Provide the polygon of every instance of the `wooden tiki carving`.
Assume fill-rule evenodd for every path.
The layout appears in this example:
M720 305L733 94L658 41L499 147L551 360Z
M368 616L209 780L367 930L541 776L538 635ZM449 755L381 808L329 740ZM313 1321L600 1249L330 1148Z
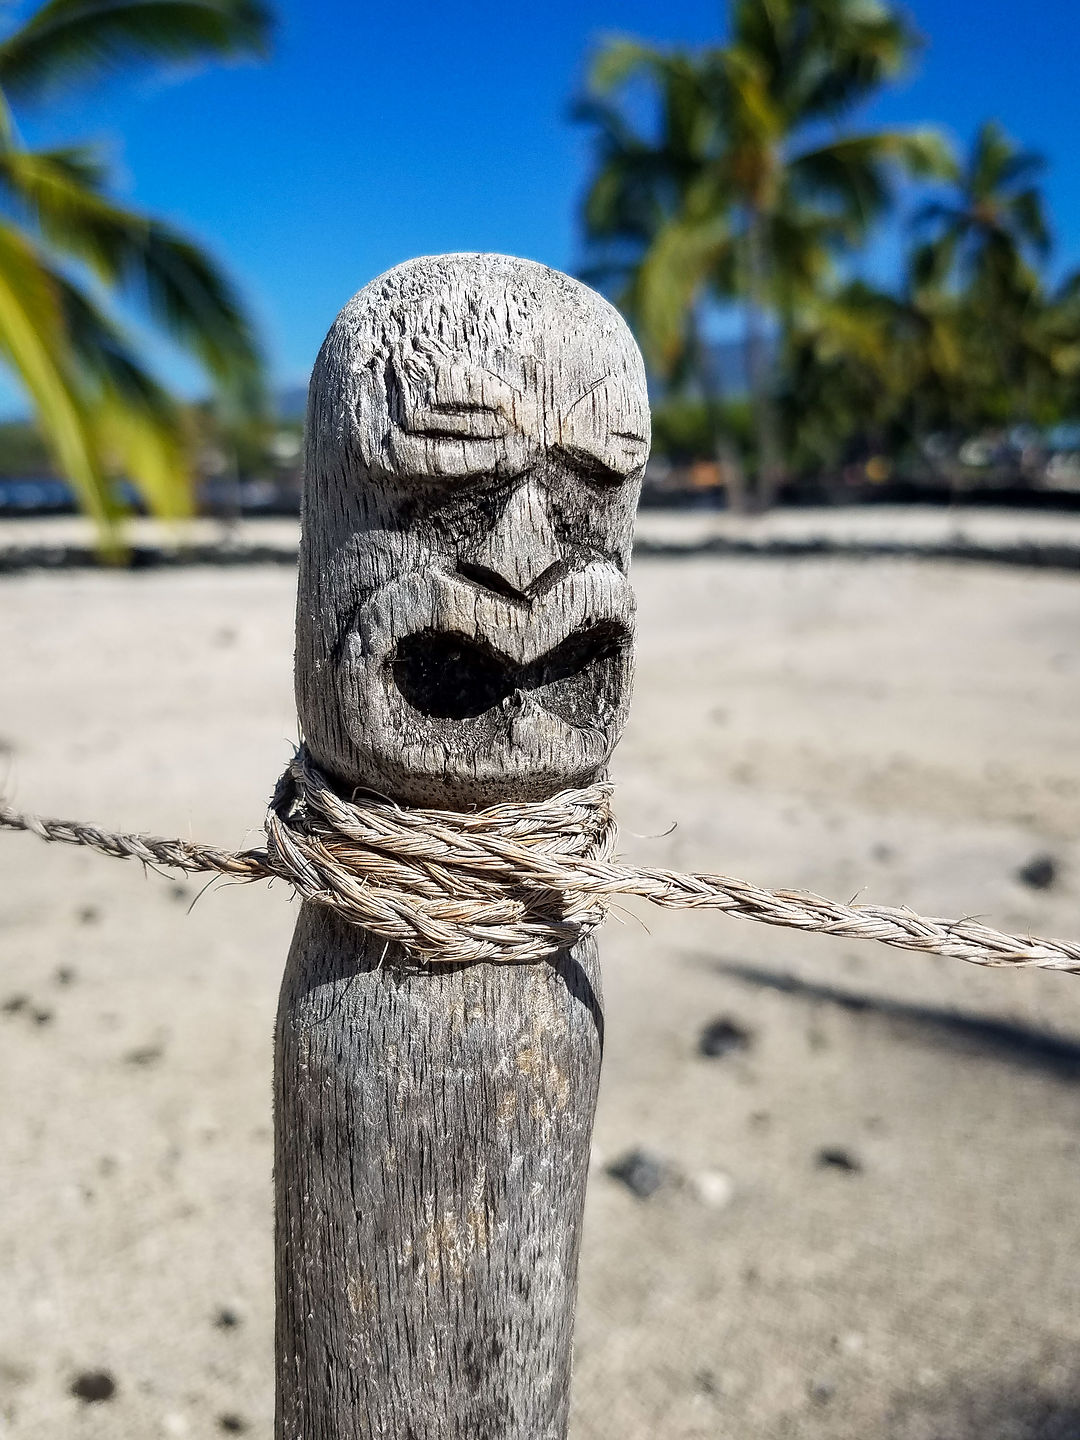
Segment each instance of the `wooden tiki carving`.
M633 600L627 577L633 518L650 436L643 364L625 324L609 304L575 280L531 262L491 255L454 255L413 260L374 280L340 312L311 377L297 623L296 702L313 759L347 793L360 786L405 804L458 809L543 797L602 776L626 719L632 673ZM558 1440L566 1430L577 1255L602 1039L597 952L590 939L542 964L415 967L392 948L310 904L301 911L283 985L276 1038L276 1115L278 1440Z

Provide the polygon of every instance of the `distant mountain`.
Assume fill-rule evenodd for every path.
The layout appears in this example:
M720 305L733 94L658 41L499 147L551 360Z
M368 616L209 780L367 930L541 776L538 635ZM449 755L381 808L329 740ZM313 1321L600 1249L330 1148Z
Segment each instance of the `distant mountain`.
M746 396L749 390L749 384L745 345L742 340L716 341L709 349L709 356L715 383L726 399L737 399ZM766 336L764 340L765 353L770 365L776 357L776 343L773 337Z
M276 414L278 419L286 422L301 421L305 418L308 385L295 385L283 386L273 393Z

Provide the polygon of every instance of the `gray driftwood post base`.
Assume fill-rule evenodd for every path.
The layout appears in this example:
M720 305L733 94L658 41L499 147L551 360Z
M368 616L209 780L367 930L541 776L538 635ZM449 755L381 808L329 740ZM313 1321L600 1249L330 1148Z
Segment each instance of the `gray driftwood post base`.
M602 774L625 721L632 670L633 602L627 579L633 513L648 447L648 414L641 358L617 312L581 284L532 263L493 256L447 256L412 262L374 281L341 312L312 377L297 622L297 699L306 741L317 764L344 790L364 785L405 803L458 809L546 796ZM566 1434L577 1257L602 1041L598 962L592 941L535 965L411 966L407 957L313 904L301 911L282 990L276 1040L277 1440L559 1440Z
M560 1437L566 1430L578 1244L601 1048L595 943L586 941L555 965L529 965L510 978L489 964L398 978L389 969L373 970L382 950L358 932L309 912L300 921L285 982L278 1039L278 1173L290 1181L279 1189L278 1256L282 1331L292 1342L279 1374L282 1433L289 1437L413 1436L418 1440Z

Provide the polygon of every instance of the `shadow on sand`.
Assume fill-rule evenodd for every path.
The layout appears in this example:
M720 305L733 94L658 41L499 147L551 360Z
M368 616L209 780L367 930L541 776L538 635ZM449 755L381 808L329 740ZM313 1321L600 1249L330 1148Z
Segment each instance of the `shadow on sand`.
M1060 1391L1033 1378L1027 1384L1022 1376L1011 1386L975 1386L966 1376L897 1401L881 1440L1080 1440L1080 1393L1067 1389Z
M885 1025L899 1038L947 1048L1046 1073L1064 1081L1080 1081L1080 1042L1018 1023L874 996L833 985L808 981L785 972L736 961L709 957L705 963L710 970L756 987L785 993L803 1001L833 1006L866 1018L867 1023ZM1080 1440L1080 1424L1071 1435Z

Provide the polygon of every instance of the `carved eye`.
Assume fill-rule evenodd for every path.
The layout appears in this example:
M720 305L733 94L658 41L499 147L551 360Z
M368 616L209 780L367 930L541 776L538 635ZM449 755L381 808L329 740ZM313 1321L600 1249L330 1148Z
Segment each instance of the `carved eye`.
M416 409L404 416L402 428L411 435L428 439L484 440L504 437L508 432L508 424L505 416L498 411L485 406L433 405L422 409Z
M426 410L422 424L413 421L408 428L392 425L386 437L386 452L392 471L401 479L465 482L484 479L496 474L506 474L521 468L525 462L525 441L508 428L498 428L493 424L488 432L472 427L459 426L456 413L438 414ZM501 417L491 416L492 421L498 422Z
M581 477L590 482L600 484L619 484L646 462L649 442L638 436L615 432L610 438L610 443L601 450L566 444L554 446L553 451L570 464Z
M650 427L648 410L639 388L629 385L624 375L615 372L602 376L577 397L561 417L557 438L558 447L564 455L587 479L609 483L624 479L644 465L648 456Z

